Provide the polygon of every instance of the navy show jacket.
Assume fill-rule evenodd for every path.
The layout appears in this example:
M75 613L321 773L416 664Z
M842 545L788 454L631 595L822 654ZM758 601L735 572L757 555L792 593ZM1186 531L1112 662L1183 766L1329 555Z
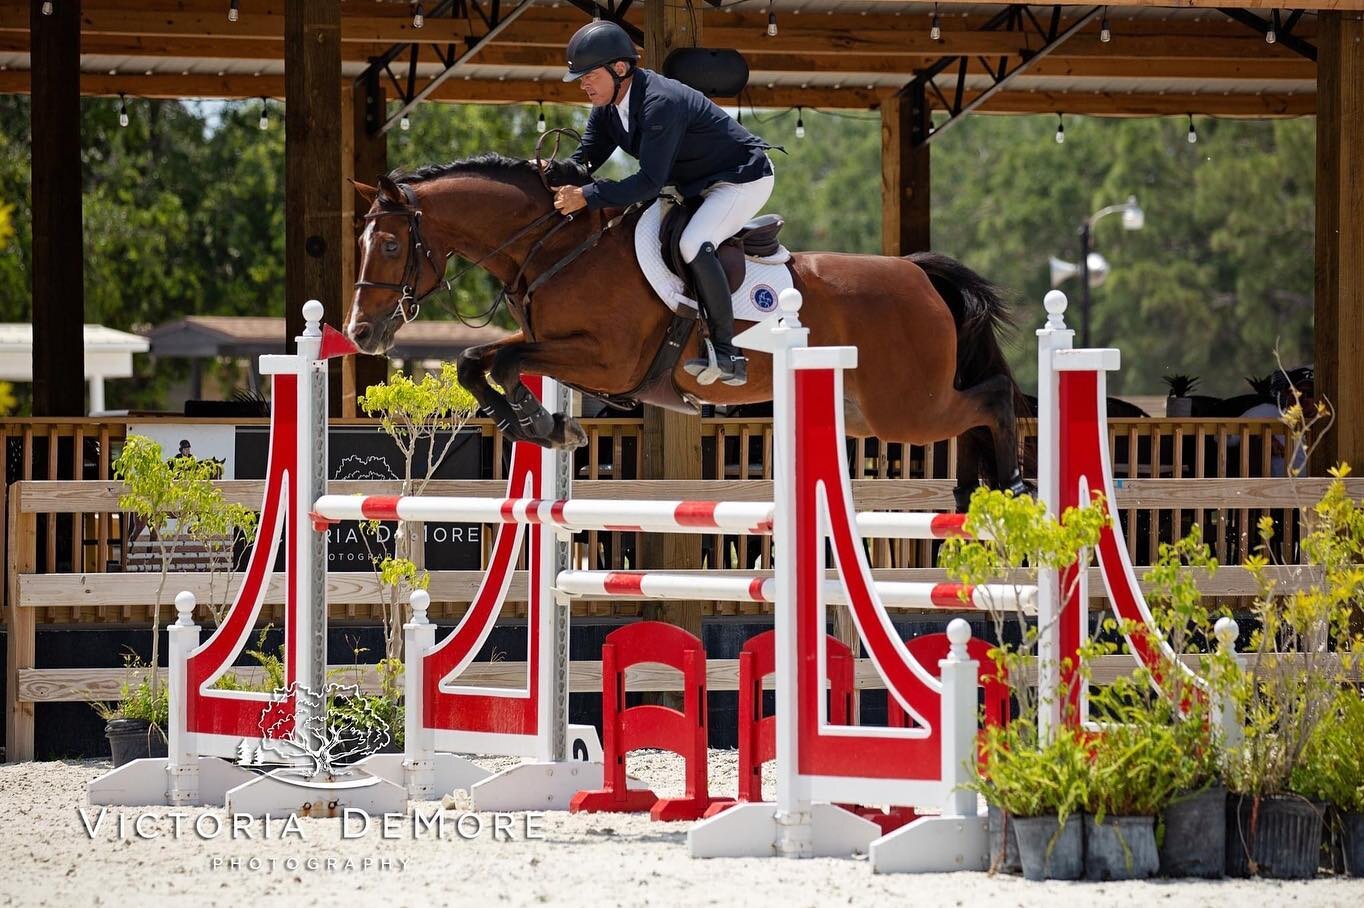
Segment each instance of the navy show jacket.
M571 159L595 173L618 147L640 161L639 171L620 181L599 180L582 188L589 209L619 208L657 197L665 185L674 185L683 197L694 197L716 182L747 183L773 173L765 152L772 146L751 133L698 90L644 68L635 69L628 99L630 128L627 134L614 104L592 108L580 146Z

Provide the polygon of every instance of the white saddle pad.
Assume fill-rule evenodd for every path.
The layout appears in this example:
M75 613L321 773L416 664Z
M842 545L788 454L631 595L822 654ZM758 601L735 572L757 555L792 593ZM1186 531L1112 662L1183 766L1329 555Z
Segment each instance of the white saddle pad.
M663 302L674 312L685 311L679 307L686 307L693 312L699 308L697 302L686 295L683 281L668 268L664 261L660 246L659 235L666 199L659 199L645 211L638 222L635 237L635 245L638 262L651 286ZM745 281L732 296L734 319L742 321L760 321L775 310L780 292L794 285L786 263L791 255L783 246L775 256L762 259L747 257Z

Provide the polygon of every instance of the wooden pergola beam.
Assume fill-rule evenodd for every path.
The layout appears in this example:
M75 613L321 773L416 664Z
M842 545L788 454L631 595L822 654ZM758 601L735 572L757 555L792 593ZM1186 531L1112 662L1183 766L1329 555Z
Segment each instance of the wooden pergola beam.
M1253 94L1112 92L1051 92L1011 91L995 96L984 107L985 112L1022 114L1051 113L1104 116L1150 116L1195 114L1234 117L1294 117L1314 114L1314 100L1311 92ZM114 97L122 90L131 98L164 99L197 98L239 99L283 96L283 76L154 76L92 73L81 76L81 90L83 95ZM432 100L449 103L582 103L582 93L574 86L555 81L456 79L441 86ZM756 86L745 93L745 106L780 108L802 106L809 108L873 109L894 90L888 87L868 91L865 86L834 89ZM0 93L29 93L30 81L27 71L0 71Z

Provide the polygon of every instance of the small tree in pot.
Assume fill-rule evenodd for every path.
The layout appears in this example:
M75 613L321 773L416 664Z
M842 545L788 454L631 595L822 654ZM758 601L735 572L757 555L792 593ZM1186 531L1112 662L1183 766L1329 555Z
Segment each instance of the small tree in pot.
M244 505L229 503L213 482L223 475L220 462L183 456L166 459L159 444L146 436L130 435L113 464L115 477L125 485L118 506L131 514L152 539L161 572L152 602L152 634L150 658L146 664L125 658L125 665L140 672L138 681L122 685L120 703L115 707L94 707L102 717L114 716L106 730L112 748L117 737L120 753L128 759L153 755L150 749L143 753L132 743L141 735L164 754L167 694L159 676L161 628L159 622L160 609L172 565L188 546L197 546L217 557L210 557L208 603L216 624L228 600L230 584L215 582L220 573L231 574L231 540L239 533L249 541L254 535L258 516ZM230 567L224 572L219 570L220 560Z

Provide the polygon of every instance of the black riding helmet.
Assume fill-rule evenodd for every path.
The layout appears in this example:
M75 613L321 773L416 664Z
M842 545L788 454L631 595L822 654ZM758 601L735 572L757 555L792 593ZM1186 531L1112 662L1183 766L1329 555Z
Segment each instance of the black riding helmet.
M585 25L577 31L568 44L566 52L568 71L562 79L566 82L575 81L598 67L607 66L618 92L622 79L608 65L619 60L629 61L632 69L639 59L636 49L628 34L616 23L605 20L598 20Z

